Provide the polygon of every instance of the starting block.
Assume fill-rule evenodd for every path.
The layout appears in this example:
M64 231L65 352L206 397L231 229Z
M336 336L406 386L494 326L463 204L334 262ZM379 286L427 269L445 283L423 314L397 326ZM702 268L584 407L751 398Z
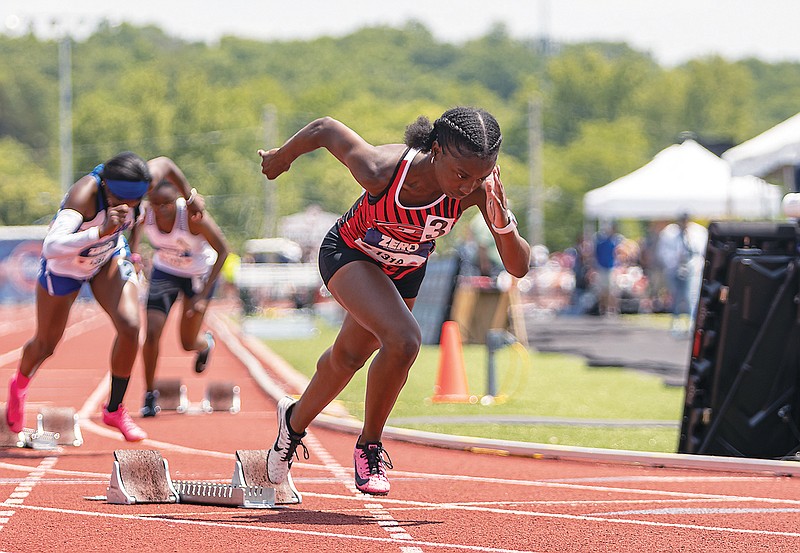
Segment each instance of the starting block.
M240 387L228 382L211 382L207 386L204 398L202 402L202 410L207 413L211 413L215 411L227 411L234 414L239 412L241 408Z
M174 486L170 477L168 463L157 450L115 450L114 455L114 460L109 487L107 491L107 502L115 504L161 503L178 503L178 493Z
M159 392L157 404L161 411L168 410L175 411L179 413L186 413L189 407L189 403L186 385L182 384L180 379L163 379L154 381L154 388Z
M57 442L60 437L58 433L51 432L40 429L35 429L25 428L19 432L13 432L9 429L5 419L6 407L4 403L0 408L0 447L11 447L39 449L43 450L55 449L59 446Z
M245 483L243 476L236 480L236 472L233 484L223 484L199 481L174 481L170 478L168 463L157 450L118 450L114 452L115 458L106 497L107 503L118 504L161 503L181 503L250 508L273 508L276 503L276 486L262 486ZM243 474L243 470L237 460L238 473ZM264 458L264 471L267 463Z
M83 440L79 424L79 417L74 408L64 407L42 407L37 416L37 433L43 435L49 433L55 435L56 445L82 446Z
M275 485L269 481L267 473L267 449L263 450L237 450L235 456L236 460L232 482L232 486L239 486L252 487L252 486L273 488L275 495L275 504L301 504L302 496L295 487L290 472L283 484Z

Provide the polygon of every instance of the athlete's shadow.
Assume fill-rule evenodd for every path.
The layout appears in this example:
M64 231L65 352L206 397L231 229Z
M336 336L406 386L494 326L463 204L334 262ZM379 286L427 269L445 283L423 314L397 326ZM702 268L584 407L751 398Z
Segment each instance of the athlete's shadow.
M219 520L220 523L231 522L257 524L266 524L273 523L331 526L345 526L376 525L379 520L368 515L356 514L349 514L327 511L288 509L274 509L264 514L237 514L227 520ZM440 524L440 521L397 520L398 526L403 527L420 526L424 524Z

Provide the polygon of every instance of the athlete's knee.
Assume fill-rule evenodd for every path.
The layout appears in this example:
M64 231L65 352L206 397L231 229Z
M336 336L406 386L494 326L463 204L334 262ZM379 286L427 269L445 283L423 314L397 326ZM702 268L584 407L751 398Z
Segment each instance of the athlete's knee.
M343 351L327 350L321 357L318 363L318 369L325 370L325 368L329 368L335 371L345 373L351 375L355 373L363 367L369 357L352 351Z
M153 328L149 326L146 330L145 336L146 344L152 344L157 343L160 339L162 330L159 328Z
M416 327L409 327L400 332L395 333L384 341L381 350L395 357L401 362L407 362L409 365L417 356L421 347L421 334L418 326Z
M115 323L118 339L127 342L138 342L141 323L137 317L119 317Z

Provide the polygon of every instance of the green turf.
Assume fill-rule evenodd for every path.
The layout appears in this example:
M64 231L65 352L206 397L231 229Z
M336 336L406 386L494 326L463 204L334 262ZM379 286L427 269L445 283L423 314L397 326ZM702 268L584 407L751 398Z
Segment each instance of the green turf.
M588 367L582 358L557 354L529 352L519 346L504 348L496 354L497 378L497 402L485 406L478 400L487 393L487 352L483 345L463 345L464 363L470 394L475 396L477 403L431 403L438 372L440 351L438 346L423 346L391 416L390 425L451 434L565 445L675 453L679 434L678 423L682 415L683 389L664 385L661 378L629 369ZM318 357L333 342L337 329L319 322L320 333L313 338L300 340L265 340L266 344L298 370L310 377ZM481 419L500 415L521 417L552 417L588 420L665 421L675 426L596 427L579 424L499 424ZM361 370L337 399L355 416L362 418L366 371ZM474 423L448 423L433 421L393 423L392 419L422 417L436 418L449 416L474 417Z

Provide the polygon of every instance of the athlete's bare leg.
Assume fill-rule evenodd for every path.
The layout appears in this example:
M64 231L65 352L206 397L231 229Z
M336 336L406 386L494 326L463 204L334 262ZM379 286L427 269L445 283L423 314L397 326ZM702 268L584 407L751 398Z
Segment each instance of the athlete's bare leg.
M183 349L187 351L203 351L208 345L204 337L200 338L200 331L205 316L206 308L201 309L195 305L195 310L189 313L189 303L185 297L182 299L182 315L180 323L180 337Z
M27 377L32 377L44 360L51 356L62 337L66 326L71 308L80 291L76 291L66 296L51 296L41 285L37 284L36 289L36 299L37 325L35 334L23 347L19 368L20 373Z
M113 376L124 378L130 377L139 347L140 309L138 298L138 286L136 282L122 278L116 257L106 264L90 283L95 299L111 318L117 333L112 349L111 360L111 372Z
M390 280L375 264L357 261L349 263L337 271L328 284L329 291L347 312L343 325L334 343L319 359L316 373L297 404L293 407L290 423L295 432L302 432L311 422L341 391L377 348L378 352L370 365L367 380L364 425L362 431L362 441L369 442L379 441L387 419L407 378L408 372L419 351L421 340L420 329L410 310L414 300L403 300Z
M145 341L142 348L142 352L145 370L146 389L151 392L155 389L154 384L156 371L160 348L160 341L165 323L168 315L157 309L147 309L146 314L147 325Z

